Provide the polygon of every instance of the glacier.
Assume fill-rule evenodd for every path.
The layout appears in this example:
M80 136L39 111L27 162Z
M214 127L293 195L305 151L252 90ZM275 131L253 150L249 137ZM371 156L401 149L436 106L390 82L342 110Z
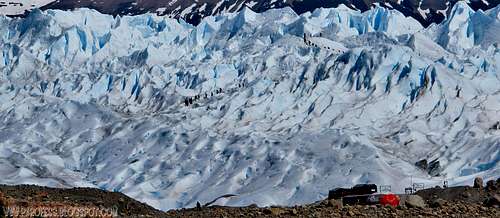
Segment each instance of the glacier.
M233 198L217 201L222 205L291 205L313 202L326 197L329 189L367 182L391 186L393 192L401 192L413 182L424 183L426 187L440 185L446 180L452 185L468 184L478 175L488 179L500 177L500 130L495 128L500 120L500 50L500 7L484 11L474 11L460 1L443 23L424 28L416 21L396 11L378 7L362 13L345 7L319 9L299 16L289 8L275 9L258 14L248 9L205 18L196 26L177 20L150 14L111 17L90 9L33 11L27 18L0 18L0 183L11 184L29 183L57 187L87 186L122 192L162 210L194 206L197 201L206 202L224 194L238 194ZM439 175L432 176L413 165L420 159L440 161ZM195 104L185 107L184 98L202 95ZM317 46L304 43L304 34L307 40ZM343 52L326 48L335 46Z

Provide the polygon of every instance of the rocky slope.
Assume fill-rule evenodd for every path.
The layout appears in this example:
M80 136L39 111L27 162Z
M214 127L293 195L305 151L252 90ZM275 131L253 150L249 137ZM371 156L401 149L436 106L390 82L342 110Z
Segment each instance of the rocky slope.
M82 7L94 8L104 13L117 14L139 14L147 12L153 12L163 15L168 15L172 17L181 18L193 24L198 24L203 17L219 14L223 12L236 12L247 6L254 11L261 12L275 8L291 7L298 15L307 12L311 12L319 8L325 8L338 7L341 3L353 9L364 11L368 10L376 4L391 9L395 9L401 12L407 16L411 16L426 26L432 23L439 23L444 19L458 0L363 0L365 1L357 0L231 0L227 1L211 0L190 0L186 1L170 0L143 0L139 1L127 0L114 0L102 2L96 2L92 0L59 0L43 8L50 9L70 9ZM497 6L500 0L473 0L468 2L474 10L481 9L485 10Z
M0 8L0 13L21 13L25 10L29 10L35 7L44 6L43 9L72 9L85 7L95 9L101 12L116 15L129 15L147 13L155 13L172 17L184 19L193 24L199 23L203 17L220 14L224 12L236 12L247 6L254 11L261 12L275 8L291 7L297 13L311 12L319 8L325 8L336 7L342 4L354 9L365 11L371 8L376 4L388 8L398 10L407 16L411 16L426 26L432 23L439 23L444 19L458 0L346 0L231 0L227 1L213 0L130 0L109 0L105 1L83 0L56 0L49 4L50 0L33 0L29 2L16 0L6 0L5 9ZM500 0L471 0L467 3L475 10L480 9L485 10L497 6ZM18 2L25 5L25 7L18 5L10 5L9 2Z
M101 213L113 216L128 217L142 215L149 217L153 217L164 216L164 213L147 205L130 198L122 193L116 192L109 192L92 188L73 188L69 189L53 188L30 185L20 185L14 186L0 185L0 218L3 214L20 215L15 212L21 212L23 207L25 209L23 212L30 210L35 213L38 207L39 212L43 208L53 210L45 210L46 213L53 212L53 217L60 217L63 210L68 210L75 209L75 211L85 209L101 209ZM79 214L83 217L93 215L83 212ZM54 209L60 209L59 211Z

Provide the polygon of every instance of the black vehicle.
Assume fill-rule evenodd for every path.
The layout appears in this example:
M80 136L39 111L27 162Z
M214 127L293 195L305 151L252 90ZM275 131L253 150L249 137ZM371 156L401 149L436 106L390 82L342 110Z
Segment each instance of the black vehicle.
M373 184L356 184L352 189L354 195L361 195L368 194L372 194L377 192L377 185Z
M329 194L328 199L338 199L342 198L346 196L357 195L368 195L372 194L377 193L377 185L373 184L358 184L351 188L336 188L332 190L329 191Z
M350 195L351 191L351 189L345 188L336 188L334 189L329 191L328 199L339 199L345 196Z

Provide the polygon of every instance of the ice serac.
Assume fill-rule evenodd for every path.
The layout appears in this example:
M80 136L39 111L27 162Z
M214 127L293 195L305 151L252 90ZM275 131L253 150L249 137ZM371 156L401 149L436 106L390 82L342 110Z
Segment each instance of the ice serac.
M483 48L500 42L500 36L497 34L500 30L500 24L498 20L499 12L497 7L486 12L480 10L474 11L463 1L459 1L453 8L450 13L449 19L445 20L442 25L435 25L429 29L430 34L435 31L434 37L439 44L444 47L456 52L460 52L464 49L470 49L475 46L482 46Z
M422 29L422 25L415 20L411 18L406 17L400 12L380 7L376 7L374 10L370 10L367 14L367 18L374 30L380 32L388 32L394 35L399 35L407 33L413 33L418 31Z
M390 36L395 36L403 34L416 32L424 28L416 20L406 17L401 13L394 10L390 10L380 7L376 7L372 10L364 12L354 11L343 5L336 9L329 8L325 9L323 8L317 9L311 13L304 13L301 17L305 18L305 24L300 20L298 26L303 26L305 32L313 34L321 32L327 32L335 37L344 37L363 34L369 32L384 32Z
M412 180L432 187L448 179L450 185L469 183L478 175L488 179L500 176L499 161L500 132L496 127L499 120L500 97L499 76L500 52L496 43L498 39L499 7L486 11L473 12L463 4L457 4L446 22L424 29L419 23L399 12L378 7L366 12L354 11L344 6L334 9L320 9L300 15L287 8L256 13L248 9L205 18L196 26L177 20L151 14L112 17L88 9L35 11L25 18L0 18L0 183L33 183L52 186L91 186L120 191L161 209L193 207L197 201L207 202L223 194L231 193L239 195L216 203L228 205L289 205L313 202L325 197L330 188L368 182L392 186L392 191L401 192ZM441 166L430 175L413 165L420 159L437 160ZM185 107L185 99L196 99L192 105Z

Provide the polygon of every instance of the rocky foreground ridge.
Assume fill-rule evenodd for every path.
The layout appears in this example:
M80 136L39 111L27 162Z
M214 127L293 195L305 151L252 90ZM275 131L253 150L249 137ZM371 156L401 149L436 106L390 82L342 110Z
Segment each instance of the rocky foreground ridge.
M438 187L421 190L410 197L406 197L406 202L402 199L401 205L396 207L376 205L342 205L341 201L330 199L326 199L312 204L289 207L267 207L263 208L253 205L246 207L223 207L217 206L202 208L171 210L166 213L167 217L500 217L499 201L500 199L500 178L496 181L488 181L486 188L482 186L482 181L478 181L473 187L468 186L464 186L444 188Z
M74 215L83 214L89 216L112 217L118 216L123 217L500 217L500 179L488 181L484 187L482 179L476 179L474 186L464 186L443 188L437 187L421 190L410 196L403 197L400 206L395 207L376 205L342 205L341 200L327 199L310 204L287 207L274 206L270 207L260 207L255 204L243 207L209 206L200 206L196 208L187 208L162 212L147 205L134 200L118 192L111 192L90 188L83 188L61 189L29 185L9 186L0 184L0 217L22 211L25 214L16 214L19 216L34 215L42 216L52 212L51 216L60 211L67 213L59 215L68 215L71 211Z

